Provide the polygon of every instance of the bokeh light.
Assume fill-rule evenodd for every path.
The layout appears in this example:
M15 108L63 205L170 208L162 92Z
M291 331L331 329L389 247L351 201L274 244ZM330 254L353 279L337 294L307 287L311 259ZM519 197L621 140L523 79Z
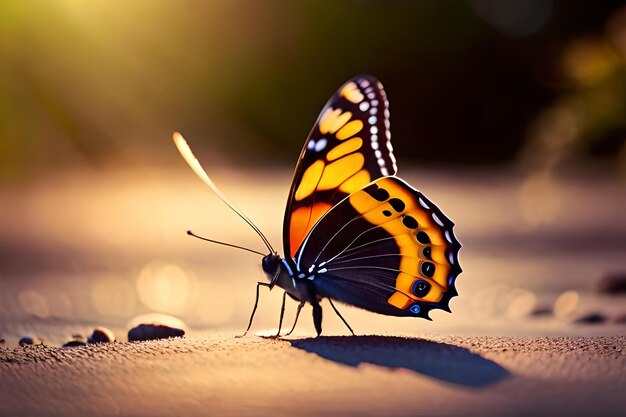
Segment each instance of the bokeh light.
M578 292L574 290L571 290L561 293L555 301L553 310L556 317L561 318L565 318L569 316L574 313L577 309L579 304L580 296Z
M170 313L180 313L187 309L192 291L193 283L189 275L184 269L177 265L160 260L154 260L144 266L141 270L137 279L136 286L139 299L148 307L159 312Z
M523 289L516 289L509 294L509 300L506 309L506 316L510 318L521 318L529 315L535 307L537 303L537 297L533 292Z

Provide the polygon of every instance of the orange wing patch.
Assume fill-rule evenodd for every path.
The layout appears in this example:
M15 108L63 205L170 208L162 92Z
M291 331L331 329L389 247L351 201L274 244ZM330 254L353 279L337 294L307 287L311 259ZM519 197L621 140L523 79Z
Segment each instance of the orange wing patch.
M319 129L322 134L332 133L339 139L346 141L329 150L326 156L328 164L320 159L309 166L304 173L295 193L295 200L300 201L310 196L317 190L328 190L341 187L347 180L351 180L349 185L343 187L339 190L347 193L360 189L357 187L367 184L370 176L367 171L360 172L365 164L365 156L361 153L355 152L363 146L363 139L354 136L363 129L363 122L357 119L349 121L353 114L349 112L343 112L339 109L328 108L322 115L319 124Z
M357 150L360 149L363 144L363 140L358 137L354 137L338 145L328 152L326 156L328 161L332 161L344 156Z
M319 183L317 189L322 190L327 190L337 188L350 177L358 172L363 166L365 161L364 156L360 153L354 153L341 158L327 165L325 168Z
M381 227L394 238L401 254L400 271L396 279L396 292L389 298L388 303L402 309L406 309L416 301L434 303L440 301L449 286L447 280L451 267L446 256L447 242L441 222L436 215L424 209L414 194L395 178L384 177L362 190L351 195L349 199L352 206L370 223ZM428 292L418 297L413 290L418 281L425 281L431 286Z
M334 134L348 122L352 117L352 113L348 111L343 113L341 109L328 108L322 115L320 118L319 127L320 133L324 134Z
M323 172L325 167L325 163L321 160L317 160L306 170L295 193L295 197L296 201L302 200L312 194L315 190L318 184Z
M362 130L363 126L363 122L357 119L351 121L343 126L340 130L338 130L336 134L336 138L340 140L344 140L351 137L355 135Z
M364 100L365 97L363 95L359 90L356 84L352 81L345 84L341 90L340 95L348 100L353 103L358 103Z
M311 229L316 223L332 206L327 203L317 203L312 206L301 207L292 212L290 220L290 244L291 252L290 256L294 257L299 246Z
M363 187L371 182L371 176L369 172L365 169L361 169L361 170L341 184L339 187L340 191L349 195L363 188Z

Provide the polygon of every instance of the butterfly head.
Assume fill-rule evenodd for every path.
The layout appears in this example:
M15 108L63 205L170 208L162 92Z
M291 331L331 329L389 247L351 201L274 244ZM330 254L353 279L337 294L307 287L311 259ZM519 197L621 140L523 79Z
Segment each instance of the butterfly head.
M281 262L280 256L275 253L271 253L264 256L262 260L262 267L264 272L273 277L277 272Z

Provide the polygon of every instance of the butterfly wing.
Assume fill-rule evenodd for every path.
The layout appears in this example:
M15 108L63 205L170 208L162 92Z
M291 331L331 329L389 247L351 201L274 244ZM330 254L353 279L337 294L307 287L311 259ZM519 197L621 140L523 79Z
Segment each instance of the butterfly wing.
M461 270L458 260L458 253L461 246L453 232L453 224L438 207L421 193L397 177L382 177L336 204L317 224L307 236L295 257L297 271L308 271L306 278L312 280L319 294L378 313L396 316L417 316L427 318L429 310L437 308L449 311L448 300L457 295L455 281Z
M372 76L357 76L339 88L324 107L305 143L297 163L284 217L283 238L285 257L290 263L305 237L320 218L342 199L379 177L396 174L396 166L390 141L388 101L381 83Z

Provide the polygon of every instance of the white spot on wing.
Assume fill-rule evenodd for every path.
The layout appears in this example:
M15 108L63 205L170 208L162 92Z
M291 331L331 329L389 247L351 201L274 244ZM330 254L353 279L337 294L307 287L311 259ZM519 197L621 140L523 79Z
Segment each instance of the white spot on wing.
M375 116L371 116L370 118L369 116L368 123L372 125L377 123L377 118Z
M431 213L433 214L431 215L433 219L439 226L443 227L444 225L442 221L437 217L435 213Z
M359 109L364 112L368 110L369 106L369 103L366 101L362 101L359 105Z
M327 144L327 140L325 138L321 138L323 139L318 140L314 147L316 152L320 152L321 151L325 148Z
M430 209L430 208L422 198L420 198L422 197L418 198L418 200L421 206L425 208L426 209Z

